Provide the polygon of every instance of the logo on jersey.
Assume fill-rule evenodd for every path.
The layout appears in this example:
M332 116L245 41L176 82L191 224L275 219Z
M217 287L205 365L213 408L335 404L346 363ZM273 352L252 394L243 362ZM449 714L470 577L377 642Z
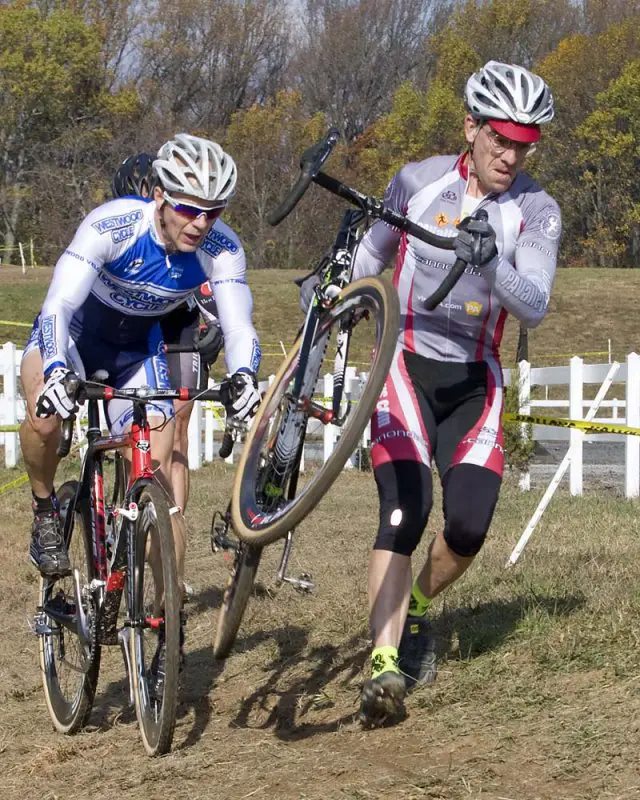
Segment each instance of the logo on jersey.
M136 258L130 263L128 267L128 271L132 274L139 272L144 264L144 258Z
M127 228L112 230L111 235L112 241L117 244L122 242L128 239L133 237L134 233L134 227L132 226L125 227Z
M128 238L133 235L133 224L142 219L143 214L141 210L136 210L123 215L114 216L102 219L92 223L92 227L101 235L105 233L112 232L112 237L114 242ZM124 229L130 229L132 231L119 239L115 239L115 232Z
M207 281L200 285L200 292L203 296L208 297L213 297L213 290L209 281Z
M45 359L53 358L57 354L56 333L55 317L52 315L42 318L40 328L39 344Z
M377 404L376 405L376 424L381 428L388 426L391 422L390 405L388 397L388 390L386 386L384 386Z
M131 310L143 312L152 312L158 310L163 310L174 303L175 306L175 300L159 296L143 288L136 290L127 290L108 278L106 274L102 273L100 277L102 281L109 290L109 299L117 305Z
M435 216L435 220L438 227L443 227L449 223L449 217L444 212L440 212Z
M541 231L544 236L549 239L554 240L559 238L561 231L560 216L556 213L551 213L541 222Z
M262 354L260 346L256 339L253 342L251 359L250 360L250 368L253 373L257 373L260 365Z
M483 307L483 305L476 301L468 301L464 303L464 304L467 315L476 317L481 315Z
M217 257L225 250L231 253L236 253L239 249L238 245L230 238L221 232L212 228L202 244L200 248L213 258Z
M454 191L450 190L445 190L441 195L441 199L447 202L456 203L458 198L457 195Z

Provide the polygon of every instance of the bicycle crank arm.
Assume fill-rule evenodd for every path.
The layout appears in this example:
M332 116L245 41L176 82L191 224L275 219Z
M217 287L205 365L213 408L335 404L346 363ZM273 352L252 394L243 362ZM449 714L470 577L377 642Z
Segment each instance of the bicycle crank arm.
M133 682L133 668L132 668L130 643L133 632L131 627L124 627L118 631L117 639L120 644L125 664L125 668L129 684L130 701L130 705L135 705L135 696Z
M80 574L78 569L74 567L73 574L74 593L76 609L76 629L78 637L84 648L90 647L91 643L88 620L82 605L82 597L80 583Z

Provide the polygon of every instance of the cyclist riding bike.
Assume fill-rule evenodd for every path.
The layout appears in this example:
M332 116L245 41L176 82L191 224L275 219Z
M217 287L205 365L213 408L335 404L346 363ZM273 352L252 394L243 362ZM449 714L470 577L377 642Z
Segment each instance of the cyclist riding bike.
M209 368L216 362L224 342L221 326L217 318L217 310L211 283L207 280L183 304L160 320L163 342L167 344L187 345L196 344L199 351L192 353L166 353L171 383L175 388L206 389ZM194 403L174 400L175 426L171 471L171 482L175 503L184 515L189 495L188 443L188 426ZM130 196L150 197L157 182L152 168L154 157L146 153L139 153L124 160L114 175L111 188L114 199ZM200 326L201 317L204 324Z
M402 315L396 355L372 421L372 460L380 504L380 522L369 566L368 586L370 625L373 637L372 671L362 690L360 718L368 726L401 716L406 690L435 678L435 649L426 614L432 600L466 571L483 545L498 498L503 471L504 443L502 428L503 382L498 350L506 317L511 312L526 328L538 325L546 314L555 271L561 220L558 204L522 171L525 159L540 138L540 125L553 119L553 98L545 81L522 67L490 61L466 83L464 130L467 147L462 155L438 156L404 166L389 183L384 204L435 232L458 237L455 251L438 250L377 221L363 239L356 256L354 278L377 274L393 259ZM411 557L425 529L432 505L432 459L437 466L443 490L444 528L432 541L423 567L412 584ZM446 300L432 313L423 304L458 256L470 265ZM468 219L479 208L487 211L487 221ZM314 282L309 278L302 297L307 297Z
M251 320L252 298L246 279L245 254L235 233L219 219L235 189L236 163L217 143L183 133L163 145L153 165L158 182L150 199L130 197L111 201L93 210L80 225L71 244L59 259L42 309L36 321L20 367L27 406L26 418L20 429L20 439L33 494L34 517L30 551L31 559L44 577L53 578L69 574L71 567L60 529L54 485L61 420L70 417L77 410L65 389L65 378L72 370L84 379L99 370L108 371L108 382L116 388L133 387L171 388L159 320L182 304L208 279L216 292L219 317L226 344L226 363L234 390L226 401L227 411L241 420L251 417L259 403L256 375L260 359L259 341ZM151 404L147 413L157 422L151 441L158 477L169 494L175 420L171 402ZM108 402L107 415L111 432L127 431L133 415L131 403L119 399ZM185 540L183 518L177 509L172 518L179 581L183 581Z

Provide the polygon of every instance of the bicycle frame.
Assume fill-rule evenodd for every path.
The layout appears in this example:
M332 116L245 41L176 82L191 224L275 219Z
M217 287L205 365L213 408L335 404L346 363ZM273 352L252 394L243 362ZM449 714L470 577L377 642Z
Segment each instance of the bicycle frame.
M90 587L96 603L98 619L98 643L103 644L117 644L117 621L127 567L132 564L133 546L132 524L137 518L137 507L128 500L133 489L153 481L153 471L151 455L150 429L144 402L133 402L133 423L130 431L120 436L103 436L100 429L98 400L88 400L88 412L87 451L82 465L78 492L65 518L63 534L69 540L75 509L84 501L89 507L94 568L97 578L93 580ZM111 513L113 522L119 517L123 520L113 544L110 569L107 551L107 528L105 508L103 458L108 451L115 451L116 475ZM121 451L129 449L131 456L131 468L127 487L122 486L124 468ZM125 626L141 624L142 620L125 620ZM118 497L123 501L123 508L114 507ZM80 598L76 596L76 609L81 608ZM79 618L72 627L83 624ZM133 598L128 598L131 609ZM66 620L58 619L64 625Z

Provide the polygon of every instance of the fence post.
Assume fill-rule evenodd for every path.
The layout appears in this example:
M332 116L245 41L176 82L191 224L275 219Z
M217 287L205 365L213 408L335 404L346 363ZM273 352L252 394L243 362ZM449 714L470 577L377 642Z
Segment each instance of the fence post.
M3 369L4 391L4 425L14 425L18 423L17 412L17 371L16 348L15 343L8 342L3 345ZM15 467L17 463L19 448L17 433L4 433L5 451L5 467Z
M583 443L584 435L582 431L572 428L570 432L570 451L571 455L570 468L570 493L575 496L583 494ZM569 414L571 419L583 419L583 359L575 355L570 361Z
M205 431L204 454L204 460L209 463L213 461L214 457L214 440L215 420L213 408L211 403L207 402L205 405L204 423Z
M627 357L626 409L626 425L632 427L640 427L640 355L632 351ZM625 497L630 498L637 498L640 494L640 437L630 435L625 437Z
M519 380L518 391L519 413L525 415L529 415L531 411L530 401L531 385L531 366L529 361L523 359L518 364L518 376ZM519 487L521 491L529 491L531 487L531 480L530 471L528 467L520 472ZM528 426L525 422L520 425L521 437L525 441L528 437ZM515 378L514 372L512 372L513 377Z
M202 435L203 431L202 418L202 401L194 401L193 408L188 427L188 466L190 470L194 470L199 469L202 465Z

